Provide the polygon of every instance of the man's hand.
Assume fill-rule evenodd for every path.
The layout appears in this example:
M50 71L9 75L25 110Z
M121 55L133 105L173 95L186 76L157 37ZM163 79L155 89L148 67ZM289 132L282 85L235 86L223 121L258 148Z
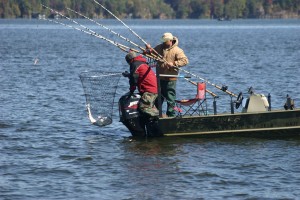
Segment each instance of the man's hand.
M144 55L151 54L152 48L150 44L146 44L146 46L145 44L146 48L143 52Z
M173 63L169 62L165 62L164 64L164 68L165 67L168 69L176 69L174 67L175 65Z
M130 73L127 71L126 71L121 74L125 77L129 77Z

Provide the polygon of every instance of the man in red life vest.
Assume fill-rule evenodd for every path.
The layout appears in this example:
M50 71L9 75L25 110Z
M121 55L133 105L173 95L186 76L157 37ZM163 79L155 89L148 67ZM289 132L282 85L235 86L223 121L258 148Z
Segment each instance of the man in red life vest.
M137 86L140 94L141 94L141 98L139 102L139 110L143 113L153 117L154 116L158 116L159 113L157 109L154 104L157 97L158 96L157 91L157 83L156 76L154 72L149 66L146 62L146 59L141 55L136 55L136 53L132 51L127 54L125 58L127 62L130 66L130 73L126 72L122 75L129 78L130 90L131 95L133 94Z

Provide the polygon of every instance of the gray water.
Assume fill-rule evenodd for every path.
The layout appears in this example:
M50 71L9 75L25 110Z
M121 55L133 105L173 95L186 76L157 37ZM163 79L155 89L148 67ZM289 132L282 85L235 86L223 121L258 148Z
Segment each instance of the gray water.
M78 75L84 71L96 70L121 72L129 68L124 59L125 53L105 41L72 29L45 21L33 20L0 20L0 89L0 199L170 199L299 199L300 193L300 142L299 138L275 139L239 138L180 138L132 139L128 131L118 120L117 106L114 109L114 121L112 125L102 128L90 125L85 109L85 98ZM222 22L211 20L132 20L125 22L145 40L154 45L158 44L160 36L165 32L170 32L179 37L180 46L189 58L190 64L185 69L215 84L229 86L229 90L235 93L241 92L246 93L251 86L259 93L272 95L272 105L274 109L282 109L287 93L296 101L296 106L300 106L299 79L300 51L300 20L235 20L228 22ZM115 20L105 20L100 22L140 45L145 45L122 25ZM179 80L177 85L178 99L194 96L195 88L183 80ZM224 112L229 110L230 97L211 86L207 88L219 95L218 104L218 112ZM129 46L129 44L100 27L82 20L78 20L104 36ZM116 98L128 91L127 79L121 78ZM34 65L36 57L40 61Z

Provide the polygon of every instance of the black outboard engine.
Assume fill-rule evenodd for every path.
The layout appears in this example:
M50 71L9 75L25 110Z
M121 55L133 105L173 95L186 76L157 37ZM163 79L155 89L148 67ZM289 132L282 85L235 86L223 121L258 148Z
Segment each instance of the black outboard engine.
M119 99L119 110L120 120L129 130L133 136L145 136L145 121L141 115L138 110L138 104L140 97L140 95L136 94L132 95L131 97L129 93L128 93L124 95Z
M141 96L139 94L135 94L131 95L128 93L124 95L119 99L119 110L120 120L128 129L131 132L132 136L137 136L141 137L148 136L152 137L161 136L159 133L157 126L157 118L151 118L147 116L142 115L138 110L138 103Z

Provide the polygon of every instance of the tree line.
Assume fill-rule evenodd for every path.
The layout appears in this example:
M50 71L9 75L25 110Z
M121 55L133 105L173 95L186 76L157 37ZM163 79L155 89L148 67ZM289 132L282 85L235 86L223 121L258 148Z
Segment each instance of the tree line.
M97 1L120 18L151 19L183 19L222 18L229 18L233 19L240 18L299 18L300 14L300 0L99 0ZM0 18L29 18L36 17L39 13L51 18L55 15L41 6L43 4L61 12L71 17L79 17L72 13L68 13L65 8L68 7L92 18L111 18L111 15L100 7L92 0L0 0Z

